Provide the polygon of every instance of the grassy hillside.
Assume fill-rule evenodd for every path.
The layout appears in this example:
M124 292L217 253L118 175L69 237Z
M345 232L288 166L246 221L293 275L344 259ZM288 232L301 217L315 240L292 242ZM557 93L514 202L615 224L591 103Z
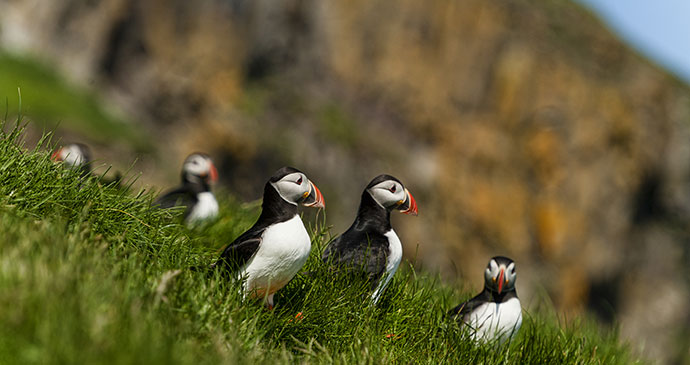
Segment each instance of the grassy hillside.
M361 300L363 286L333 279L318 264L319 255L330 236L321 216L306 218L315 246L306 269L316 271L312 277L298 276L277 296L277 307L271 312L255 301L242 301L237 283L225 281L218 274L184 269L211 262L220 248L252 224L258 213L258 204L241 205L230 196L221 194L221 220L202 231L189 231L178 224L180 214L150 209L151 193L125 193L89 180L80 180L76 174L51 163L46 152L49 141L45 138L38 147L29 150L22 146L19 129L0 134L0 308L0 363L179 363L296 362L379 363L383 361L403 363L570 363L574 364L631 363L636 358L611 333L601 334L592 324L564 324L548 311L526 312L523 327L515 342L505 347L477 346L468 340L468 332L443 316L444 311L471 295L439 282L436 278L407 268L398 273L379 306L373 309Z
M66 80L52 67L27 57L21 57L0 51L0 102L2 114L15 114L15 110L5 110L8 105L23 105L23 111L34 118L44 127L55 128L58 124L64 129L98 142L108 142L119 141L142 150L148 149L147 138L142 128L115 117L108 113L93 93L71 84ZM21 89L21 96L17 90Z

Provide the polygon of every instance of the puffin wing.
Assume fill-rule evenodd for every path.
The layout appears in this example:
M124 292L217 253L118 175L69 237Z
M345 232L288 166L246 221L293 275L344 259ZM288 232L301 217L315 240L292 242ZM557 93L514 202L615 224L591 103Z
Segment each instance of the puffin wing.
M333 241L325 250L322 259L337 267L345 267L356 272L360 271L364 272L374 288L378 284L378 280L382 277L386 269L389 247L388 239L384 235L369 234L362 232L356 232L348 231Z
M184 206L189 207L195 203L195 197L187 190L182 187L175 189L167 192L155 200L153 205L156 205L164 209L171 208L177 206Z
M465 316L469 315L471 313L476 309L483 304L487 303L490 299L490 293L485 289L479 294L471 299L460 304L448 312L448 315L459 320L464 320Z
M246 264L255 254L258 250L259 246L262 241L262 236L266 228L256 229L253 227L241 235L225 248L217 262L212 266L217 266L223 264L232 272L234 272Z

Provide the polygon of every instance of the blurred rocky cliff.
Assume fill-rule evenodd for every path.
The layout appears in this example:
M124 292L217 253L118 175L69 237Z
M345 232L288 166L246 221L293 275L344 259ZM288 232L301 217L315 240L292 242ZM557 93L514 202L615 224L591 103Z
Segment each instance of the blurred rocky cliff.
M416 197L421 211L417 220L395 218L408 258L417 258L417 265L479 288L486 259L500 253L518 261L520 294L528 306L545 292L559 310L570 315L589 309L605 323L620 322L623 335L641 345L647 356L667 361L689 359L690 309L690 226L690 92L688 87L632 52L585 10L569 2L553 0L374 1L118 0L0 0L0 41L3 49L35 55L55 65L73 81L98 93L118 110L140 121L151 133L157 153L150 166L152 182L175 177L182 157L192 150L206 150L219 161L224 186L246 200L257 198L265 175L288 163L304 170L322 189L329 203L327 212L337 234L352 220L363 185L381 171L400 177Z

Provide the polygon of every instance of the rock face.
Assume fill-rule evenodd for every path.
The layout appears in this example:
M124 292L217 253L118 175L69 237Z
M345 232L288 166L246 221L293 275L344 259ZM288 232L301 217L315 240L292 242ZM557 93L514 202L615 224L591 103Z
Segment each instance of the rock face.
M370 1L261 0L144 1L128 0L74 1L1 0L0 39L5 48L32 53L52 61L72 79L94 88L120 109L136 117L168 142L158 142L159 155L179 160L192 149L202 149L219 156L227 187L240 195L255 197L265 172L290 162L312 175L329 199L329 218L336 222L334 233L341 232L352 218L363 183L383 171L396 175L408 185L420 204L420 220L399 227L409 258L418 246L417 264L478 286L487 257L499 254L511 256L520 264L519 291L527 304L537 305L544 290L560 311L579 312L588 308L604 322L620 321L622 335L642 344L650 357L666 361L687 357L690 298L688 253L690 206L690 90L629 50L607 32L593 16L572 4L548 0Z

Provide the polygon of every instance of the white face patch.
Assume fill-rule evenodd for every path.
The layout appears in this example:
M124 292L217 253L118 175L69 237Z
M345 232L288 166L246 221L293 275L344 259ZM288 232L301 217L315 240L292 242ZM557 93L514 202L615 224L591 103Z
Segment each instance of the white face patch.
M407 195L404 188L399 182L392 180L386 180L368 189L370 194L379 205L386 209L394 208L405 202Z
M508 282L507 287L513 287L515 284L515 282L517 274L515 268L515 264L514 262L509 265L508 266L505 271L505 276Z
M271 184L283 199L289 203L296 205L301 200L307 197L311 191L309 181L303 173L295 172L285 176L277 182L271 182Z
M192 174L198 176L209 174L211 169L212 164L211 160L207 157L198 154L195 154L188 156L183 165L183 170L185 173Z
M80 166L85 163L86 163L85 158L80 148L77 145L71 144L64 147L60 150L59 159L63 161L65 165L72 167L75 166Z
M492 258L485 271L485 281L488 286L494 289L498 288L498 279L500 274L500 270L503 269L504 271L504 282L503 291L508 290L514 287L517 274L515 268L515 263L511 262L507 267L502 265L499 266L497 262Z
M487 267L485 271L485 279L487 283L491 282L495 277L496 279L499 273L499 267L495 260L492 259Z

